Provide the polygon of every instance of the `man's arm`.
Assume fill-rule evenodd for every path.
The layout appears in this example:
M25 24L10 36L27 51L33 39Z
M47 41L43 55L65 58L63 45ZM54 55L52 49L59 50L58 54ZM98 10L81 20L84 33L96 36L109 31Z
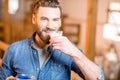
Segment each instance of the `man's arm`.
M86 80L105 80L104 73L101 67L100 67L91 61L82 53L80 52L82 51L80 51L76 48L75 54L71 55L75 63L84 75Z
M12 57L12 53L10 48L9 47L5 54L2 61L2 66L0 68L0 80L5 80L7 76L11 76L13 71L12 72L11 64L12 66L11 61Z
M69 41L66 37L62 36L60 37L54 37L50 40L52 44L53 48L53 49L57 50L56 49L60 50L64 53L70 56L71 56L75 63L81 71L85 77L86 80L99 80L100 74L101 76L101 71L100 67L99 67L94 63L87 58L80 50Z

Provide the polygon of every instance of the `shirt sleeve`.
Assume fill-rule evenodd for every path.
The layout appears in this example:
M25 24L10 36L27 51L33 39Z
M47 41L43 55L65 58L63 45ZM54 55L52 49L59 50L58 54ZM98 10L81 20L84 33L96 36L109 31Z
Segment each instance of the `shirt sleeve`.
M100 80L105 80L105 75L103 70L101 66L99 66L101 73L97 79Z
M76 73L84 80L85 80L85 78L81 71L80 70L74 62L72 62L71 69L72 70Z
M75 63L76 62L72 61L71 69L76 73L84 80L85 80L85 77L81 71ZM101 73L99 77L98 76L97 80L105 80L105 75L103 70L101 66L97 66L100 68ZM80 48L80 50L84 55L84 53Z
M5 80L7 77L12 75L13 73L12 66L11 62L12 64L12 55L13 57L11 49L9 47L8 49L5 53L5 54L2 60L2 66L0 68L0 80Z

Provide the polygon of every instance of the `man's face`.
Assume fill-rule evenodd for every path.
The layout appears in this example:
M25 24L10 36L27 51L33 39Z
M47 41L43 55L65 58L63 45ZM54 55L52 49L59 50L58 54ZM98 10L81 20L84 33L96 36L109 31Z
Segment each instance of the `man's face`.
M36 31L42 41L47 44L49 43L50 35L51 32L56 31L61 27L61 14L59 8L55 8L45 7L39 7L38 12L37 10L36 14L33 15L32 20L33 23L36 27Z

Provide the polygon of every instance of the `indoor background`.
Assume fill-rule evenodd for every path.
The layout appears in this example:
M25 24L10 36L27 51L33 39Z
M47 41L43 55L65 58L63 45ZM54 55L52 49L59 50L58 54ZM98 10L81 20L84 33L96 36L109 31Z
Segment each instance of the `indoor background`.
M120 80L120 76L119 78L120 72L120 0L59 0L61 3L63 9L62 22L63 23L61 29L65 32L62 34L68 37L68 38L80 48L84 51L85 55L92 60L97 64L102 67L105 72L106 78L106 80ZM3 56L5 51L10 44L16 41L17 41L30 37L34 31L34 27L32 23L31 22L31 6L30 6L33 0L0 0L0 54L1 60ZM80 80L80 78L74 73L72 73L72 80Z

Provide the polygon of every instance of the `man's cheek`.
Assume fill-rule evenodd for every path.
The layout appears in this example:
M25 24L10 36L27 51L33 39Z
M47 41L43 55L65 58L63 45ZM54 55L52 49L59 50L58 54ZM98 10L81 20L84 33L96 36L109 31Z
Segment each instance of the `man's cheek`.
M42 27L46 27L47 26L47 22L45 21L43 22L41 22L40 25Z
M61 22L57 22L53 25L57 28L55 29L59 29L61 26Z

